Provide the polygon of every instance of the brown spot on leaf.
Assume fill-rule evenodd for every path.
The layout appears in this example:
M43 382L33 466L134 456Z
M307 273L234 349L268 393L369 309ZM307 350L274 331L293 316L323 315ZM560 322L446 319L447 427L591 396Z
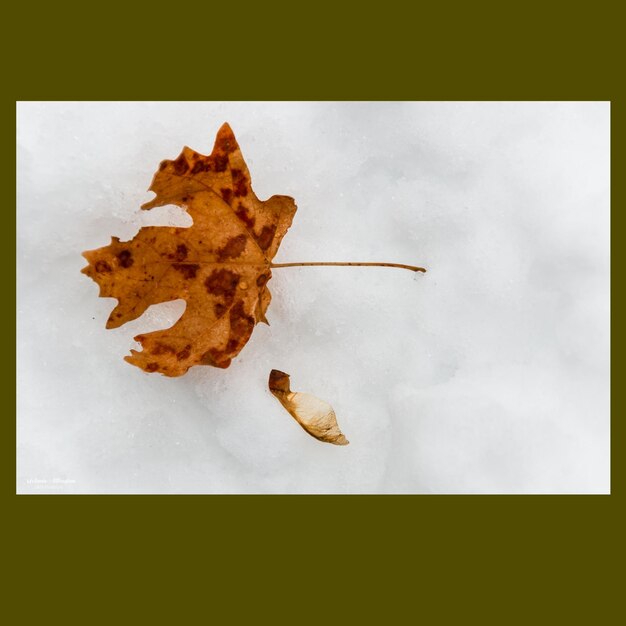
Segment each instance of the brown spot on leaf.
M238 197L245 197L248 192L247 182L246 178L241 170L237 169L232 169L231 173L233 184L234 191L234 195Z
M228 307L224 304L218 302L214 304L214 311L217 318L219 318L224 314Z
M240 256L243 252L246 246L247 236L242 234L235 237L230 238L217 252L219 262L223 262L229 259L234 259Z
M166 168L169 161L167 160L162 160L159 166L159 171L163 171Z
M182 153L173 163L172 161L175 173L180 176L185 174L189 170L189 166L183 154Z
M176 252L175 257L177 261L184 261L187 257L188 252L187 248L185 244L178 244Z
M220 191L222 197L226 203L230 203L232 196L232 189L228 188L221 188Z
M215 366L215 360L213 356L214 349L211 349L207 351L201 356L200 362L201 364Z
M185 360L185 359L189 358L191 351L191 344L188 344L180 351L176 354L177 360Z
M157 343L152 350L151 353L156 356L166 354L175 354L176 350L172 346L161 343Z
M263 227L261 233L257 238L257 242L259 246L263 251L267 250L270 246L274 237L276 230L276 225L267 225Z
M231 309L230 313L231 337L238 338L246 336L251 333L255 323L254 318L245 312L243 302L239 300Z
M227 344L226 351L231 352L235 350L239 344L239 342L238 341L234 339L230 339Z
M197 174L201 172L210 170L210 162L207 158L207 160L197 160L194 164L193 168L191 172L193 174Z
M229 162L227 154L217 154L212 157L213 169L217 172L224 172L228 168Z
M117 254L117 258L120 264L124 268L128 268L132 266L134 261L131 253L129 249L125 249Z
M96 272L101 273L107 273L112 271L112 269L108 262L107 262L103 260L100 260L96 262L95 267Z
M239 206L235 212L238 218L242 220L246 225L246 227L250 230L252 229L255 223L255 217L249 215L247 207L243 205L239 205Z
M149 372L155 372L159 367L158 363L154 362L151 362L146 365L145 370Z
M181 273L185 279L190 279L195 278L198 270L201 267L197 264L181 264L175 263L171 265L175 270Z
M248 340L253 330L256 320L245 312L243 302L239 300L231 309L229 314L230 330L229 339L226 348L226 353L236 353L243 347Z
M214 271L205 279L205 286L208 292L214 295L233 296L239 281L239 276L234 272L227 269L212 270Z
M256 281L257 286L261 288L262 287L266 284L269 279L269 275L267 274L263 274L259 275Z
M224 359L224 353L214 348L212 348L203 354L200 362L203 364L221 368L226 369L230 364L232 359L228 358Z

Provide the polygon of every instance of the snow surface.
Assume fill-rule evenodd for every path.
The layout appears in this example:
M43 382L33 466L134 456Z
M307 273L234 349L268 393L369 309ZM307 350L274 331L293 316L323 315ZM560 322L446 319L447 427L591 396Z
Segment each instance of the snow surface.
M610 489L609 356L609 103L25 103L18 105L18 493L608 493ZM104 330L114 299L98 298L98 286L79 271L86 263L79 253L108 244L111 235L130 239L140 225L191 224L174 206L143 212L138 207L153 196L146 190L161 159L176 157L184 144L208 154L218 127L230 123L243 150L257 195L291 194L300 208L275 262L339 260L400 262L427 266L427 275L382 268L299 268L274 270L268 326L258 324L248 345L227 371L196 366L186 376L172 379L147 374L123 361L137 334L171 325L184 309L182 301L150 307L143 317L116 330ZM271 368L289 372L294 391L310 392L332 403L350 446L340 447L319 443L305 433L266 389Z

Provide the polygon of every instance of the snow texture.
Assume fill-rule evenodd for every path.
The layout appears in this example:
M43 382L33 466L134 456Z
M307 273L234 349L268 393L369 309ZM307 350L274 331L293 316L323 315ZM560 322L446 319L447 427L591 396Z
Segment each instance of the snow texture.
M273 103L43 103L18 103L18 493L609 493L610 486L609 344L610 112L609 103ZM136 334L170 326L184 309L183 301L153 306L139 319L116 330L104 330L114 299L98 298L98 286L79 271L86 264L80 252L109 244L111 234L129 240L141 225L191 224L176 206L141 212L139 206L153 196L146 190L161 159L176 157L184 144L208 154L223 121L231 124L247 161L257 196L293 195L299 211L274 261L390 261L427 266L425 276L388 268L294 268L274 270L268 327L261 324L230 369L196 367L179 379L147 374L123 361ZM312 393L332 403L350 445L338 448L310 438L269 393L266 380L272 367L290 373L293 390Z

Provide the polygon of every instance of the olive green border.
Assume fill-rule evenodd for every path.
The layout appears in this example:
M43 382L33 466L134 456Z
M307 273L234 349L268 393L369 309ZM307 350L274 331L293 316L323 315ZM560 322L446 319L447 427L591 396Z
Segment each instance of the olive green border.
M4 397L10 408L3 422L9 449L5 456L4 493L12 588L9 592L20 623L37 623L57 618L70 622L151 620L152 613L167 623L190 623L192 613L220 623L291 622L305 618L353 622L368 616L373 623L424 622L562 623L573 618L582 623L609 623L619 579L610 566L623 558L624 491L623 422L612 419L612 496L15 496L15 379L8 367L14 355L15 335L5 341ZM624 171L622 69L619 64L620 20L603 1L588 5L546 1L511 4L444 3L439 9L404 2L287 4L171 4L115 2L97 5L50 3L13 10L2 43L6 69L3 104L5 133L15 145L15 100L393 99L436 100L612 100L612 171ZM4 284L15 286L15 215L11 210L3 254ZM612 207L623 205L623 177L613 176ZM3 172L13 187L16 154L8 149ZM612 244L622 228L620 210L612 212ZM4 307L5 328L15 328L15 314ZM622 346L622 330L613 324L612 341ZM620 364L612 363L612 377L622 374ZM611 261L621 265L620 249Z

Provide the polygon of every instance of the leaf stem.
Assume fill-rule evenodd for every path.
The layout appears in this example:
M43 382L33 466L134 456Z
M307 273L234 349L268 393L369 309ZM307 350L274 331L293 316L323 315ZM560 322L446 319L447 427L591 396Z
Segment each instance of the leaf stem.
M426 268L403 264L376 262L298 262L296 263L281 263L275 264L271 262L270 267L273 268L311 266L368 266L391 267L406 269L415 272L419 272L426 273Z

